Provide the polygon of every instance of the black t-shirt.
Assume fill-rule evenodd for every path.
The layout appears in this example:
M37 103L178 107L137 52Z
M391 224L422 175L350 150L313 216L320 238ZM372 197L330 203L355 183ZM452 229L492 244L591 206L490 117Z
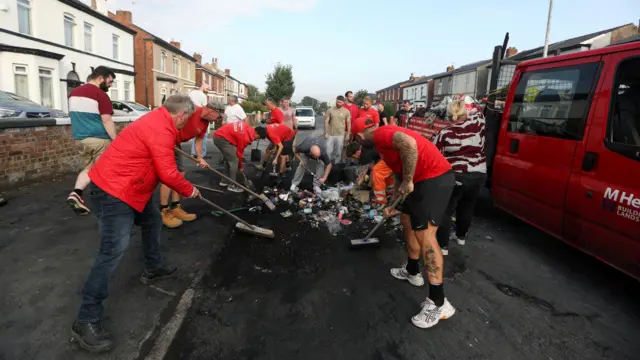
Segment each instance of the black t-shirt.
M383 120L383 119L385 116L383 112L381 111L379 111L379 117L380 121L379 126L384 126L385 124ZM388 118L387 121L389 120Z
M401 109L397 111L394 117L396 118L398 123L397 125L403 127L405 124L403 121L402 116L404 116L407 118L403 120L406 121L408 120L409 111L402 109Z

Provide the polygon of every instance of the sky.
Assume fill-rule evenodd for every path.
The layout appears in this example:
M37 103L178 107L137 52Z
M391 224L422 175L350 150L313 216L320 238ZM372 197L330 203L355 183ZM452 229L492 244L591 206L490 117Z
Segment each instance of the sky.
M448 65L461 66L465 64L491 58L494 46L502 44L506 31L510 34L509 46L522 50L543 46L549 1L477 0L440 1L424 0L207 0L107 0L108 8L114 12L119 9L133 11L133 23L166 40L180 41L182 50L190 54L197 52L203 55L204 63L217 56L221 68L229 68L235 78L264 90L266 74L278 63L291 64L296 88L293 99L299 101L304 95L326 101L348 90L366 89L373 92L409 78L410 74L429 75L445 71ZM550 36L550 43L630 23L638 24L640 15L640 0L554 0Z

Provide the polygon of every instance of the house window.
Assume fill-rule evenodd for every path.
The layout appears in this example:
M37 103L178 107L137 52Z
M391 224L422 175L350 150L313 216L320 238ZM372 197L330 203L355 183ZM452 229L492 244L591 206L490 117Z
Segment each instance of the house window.
M25 98L29 98L28 83L28 77L27 73L28 69L26 65L14 65L14 77L15 93L20 96Z
M40 100L41 105L49 108L53 107L53 94L52 73L52 69L40 68L39 69Z
M31 23L31 0L17 0L18 8L17 12L18 14L19 32L23 34L30 35L32 34Z
M112 101L119 100L120 100L118 90L118 82L114 80L110 89L110 96Z
M173 74L179 76L179 72L180 63L179 59L178 59L174 57L173 60L173 68L172 70Z
M93 26L90 24L85 22L84 25L84 50L88 52L92 52L92 34Z
M64 29L65 45L69 47L74 47L75 39L74 33L75 31L75 25L76 25L74 16L70 14L65 13L64 16Z
M116 59L116 61L119 57L119 38L117 35L113 34L112 37L112 41L113 59Z
M160 69L162 72L166 72L166 53L164 52L161 53L160 64Z
M439 95L443 94L442 93L442 81L439 81L437 85L437 88L436 93Z
M125 81L124 84L124 100L127 101L131 101L131 82L127 81Z
M191 69L191 65L188 61L186 67L187 75L186 73L186 77L189 81L191 78L190 79Z
M425 98L424 93L425 88L423 87L421 87L420 90L420 97L421 99Z
M166 100L167 94L166 88L162 87L164 88L161 88L161 105L165 105L164 104Z
M573 140L581 140L584 130L586 117L588 113L593 84L598 70L599 63L591 63L582 65L568 66L546 70L524 72L519 80L514 96L509 121L508 131L525 134Z

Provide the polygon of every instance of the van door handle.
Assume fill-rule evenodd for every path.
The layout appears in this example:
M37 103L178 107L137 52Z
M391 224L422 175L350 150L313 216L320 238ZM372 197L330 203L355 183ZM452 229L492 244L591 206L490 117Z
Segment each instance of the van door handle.
M513 154L517 153L519 149L519 140L517 139L511 139L510 147L509 152Z
M591 171L596 167L598 156L598 154L593 152L586 152L583 159L582 164L582 170L585 171Z

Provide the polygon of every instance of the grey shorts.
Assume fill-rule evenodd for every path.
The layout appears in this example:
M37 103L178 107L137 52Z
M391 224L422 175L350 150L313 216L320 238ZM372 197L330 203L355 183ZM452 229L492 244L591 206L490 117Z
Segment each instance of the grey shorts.
M183 163L183 157L178 151L174 151L175 161L179 172L185 172L184 166Z

